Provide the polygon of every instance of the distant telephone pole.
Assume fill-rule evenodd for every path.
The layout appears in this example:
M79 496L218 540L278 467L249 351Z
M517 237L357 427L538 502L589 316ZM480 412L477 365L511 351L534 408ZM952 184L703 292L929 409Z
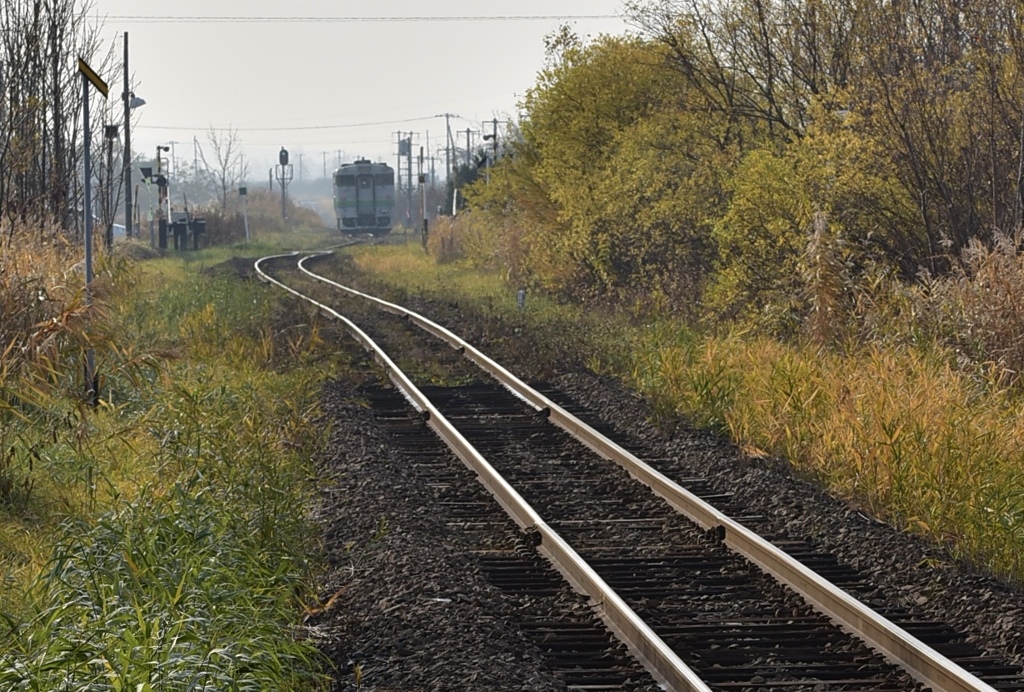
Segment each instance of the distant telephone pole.
M454 141L450 125L450 119L460 116L446 112L434 117L444 117L446 124L446 183L451 179L454 147Z
M408 132L407 161L406 165L407 175L407 188L406 192L407 198L407 228L412 225L411 217L412 203L412 146L413 132Z
M402 166L401 163L405 145L402 136L402 132L398 131L396 134L397 147L396 160L396 169L395 167L397 181L398 191L401 191L403 183L402 184L401 170Z
M327 179L327 170L326 159L327 153L325 150L323 153L322 151L323 161L323 175L324 179Z
M492 134L483 134L483 139L485 142L489 140L491 141L492 149L492 155L487 165L486 179L489 184L490 172L490 168L494 166L497 162L498 156L498 121L496 117L492 121Z
M428 235L427 190L424 163L424 148L421 146L419 150L418 167L418 177L421 193L421 212L422 224L421 229L422 241L425 251L427 247Z
M122 174L124 178L125 194L125 236L128 240L133 237L132 210L132 186L131 143L130 121L131 103L131 98L129 78L129 34L125 30L123 38L123 80L124 84L122 98L124 102L124 123L125 131Z

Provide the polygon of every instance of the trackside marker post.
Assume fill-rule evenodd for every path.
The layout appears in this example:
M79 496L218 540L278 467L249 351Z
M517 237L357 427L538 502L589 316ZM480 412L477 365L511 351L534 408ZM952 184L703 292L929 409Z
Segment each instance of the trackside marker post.
M84 196L85 256L85 306L91 305L90 285L93 279L92 256L92 232L93 228L91 186L91 139L89 105L89 89L91 83L106 99L108 94L108 86L100 77L82 58L78 59L78 70L82 76L83 94L83 129L84 145L83 152ZM98 377L96 373L94 351L90 346L86 353L85 376L87 401L94 407L98 405L99 395Z

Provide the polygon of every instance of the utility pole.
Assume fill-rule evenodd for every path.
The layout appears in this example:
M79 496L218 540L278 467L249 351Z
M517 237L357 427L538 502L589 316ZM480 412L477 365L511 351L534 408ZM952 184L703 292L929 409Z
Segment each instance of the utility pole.
M425 135L426 151L430 153L430 143L429 130L427 130ZM430 183L433 184L432 175L432 170L431 172Z
M451 181L454 147L454 141L449 122L449 114L445 113L446 123L446 184Z
M408 136L406 172L407 172L407 188L406 192L407 200L407 222L406 227L409 228L412 224L411 219L412 179L412 143L413 133L409 131Z
M424 169L424 149L421 145L419 152L419 157L418 178L421 191L422 240L425 251L426 250L428 238L427 190Z
M446 183L451 180L452 170L454 145L454 141L450 125L450 119L460 116L446 112L434 117L444 117L446 124Z
M323 153L322 151L323 161L323 176L326 181L327 178L327 172L326 159L327 153L325 150Z
M129 34L125 30L123 40L123 90L125 141L122 173L124 178L125 194L125 229L126 239L130 239L133 235L132 220L132 173L131 158L130 125L131 98L129 80Z
M497 129L498 121L495 117L492 122L493 129L491 134L483 136L484 141L491 140L492 146L492 156L487 166L486 175L486 182L489 183L490 172L490 168L496 164L498 152L498 138Z
M104 244L106 250L111 250L113 245L114 199L113 145L113 141L117 136L119 128L115 125L104 125L104 136L106 147L106 173L105 177L106 193L103 204L105 229Z
M467 128L466 133L466 164L467 170L471 165L471 132L470 128Z
M168 142L171 148L171 159L170 161L171 165L168 170L168 178L171 174L171 169L173 169L173 175L177 178L178 168L175 150L175 146L178 142L172 140Z
M401 162L403 153L404 141L402 137L402 132L398 131L396 134L397 145L396 162L396 169L395 167L398 189L400 193L402 186L401 169Z

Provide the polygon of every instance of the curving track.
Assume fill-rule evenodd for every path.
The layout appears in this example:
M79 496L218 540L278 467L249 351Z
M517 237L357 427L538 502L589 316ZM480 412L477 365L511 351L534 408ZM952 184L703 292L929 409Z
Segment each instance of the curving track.
M394 410L393 394L378 391L373 401L398 438L416 446L428 444L429 426L480 479L561 573L598 605L599 614L655 676L671 689L912 689L923 686L952 690L1024 689L1019 670L982 657L942 624L913 622L908 614L892 610L885 619L846 592L871 592L852 571L796 542L779 547L744 527L742 508L728 506L728 497L707 497L698 478L677 484L577 418L543 392L529 386L447 330L401 307L346 288L296 262L305 277L300 281L291 267L287 284L263 271L266 263L296 264L295 255L262 258L255 266L260 277L315 304L344 323L362 345L371 352L418 415L405 419ZM365 299L400 318L390 328L404 331L409 321L460 352L494 378L495 382L456 387L417 388L367 333L326 303ZM289 285L314 279L343 297L317 300ZM493 557L503 575L502 556Z

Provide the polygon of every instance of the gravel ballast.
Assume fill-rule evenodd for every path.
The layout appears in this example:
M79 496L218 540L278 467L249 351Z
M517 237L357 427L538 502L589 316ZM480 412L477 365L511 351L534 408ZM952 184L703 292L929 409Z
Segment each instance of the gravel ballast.
M331 606L309 619L309 627L338 667L336 690L565 690L565 683L547 669L541 653L515 625L517 604L490 584L472 559L473 546L433 507L434 495L410 469L408 458L392 447L375 422L357 384L350 382L326 386L322 407L333 428L330 443L321 463L323 493L318 509L329 566L320 598ZM729 442L681 425L669 432L654 426L646 403L618 384L590 372L561 353L555 359L534 352L526 339L493 338L502 326L449 303L399 301L453 329L525 378L543 377L561 392L573 409L612 425L622 442L639 441L659 459L653 465L672 478L702 476L719 489L734 493L752 512L764 516L775 532L814 543L860 571L892 601L926 618L946 622L965 634L982 651L1011 663L1024 666L1024 593L956 561L918 537L898 532L794 476L783 461L746 458Z

